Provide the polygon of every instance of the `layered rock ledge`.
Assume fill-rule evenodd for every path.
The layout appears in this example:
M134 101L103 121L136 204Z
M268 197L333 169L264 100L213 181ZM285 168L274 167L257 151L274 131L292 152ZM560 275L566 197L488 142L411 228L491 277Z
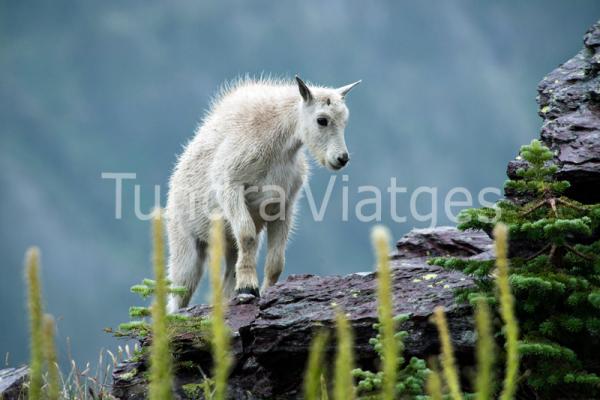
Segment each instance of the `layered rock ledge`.
M538 94L539 114L544 120L541 131L541 140L550 148L555 151L555 159L560 167L556 177L569 181L571 186L566 195L587 204L600 202L600 46L600 20L586 32L583 39L584 47L579 53L546 76L538 85ZM521 160L515 160L509 163L508 170L509 177L516 178L516 170L524 164Z
M354 334L357 366L376 369L376 356L368 342L375 334L372 326L376 321L376 273L366 272L342 276L293 275L269 289L261 299L244 304L234 302L229 306L228 322L233 332L232 353L234 364L229 382L230 398L235 399L300 399L304 370L311 340L317 329L332 329L334 325L334 304L347 312ZM461 273L444 270L426 263L427 257L441 255L465 257L488 255L492 242L485 234L478 232L459 232L455 228L443 227L435 229L413 231L399 241L392 258L394 295L394 313L410 314L410 319L401 327L409 333L406 341L407 355L425 358L438 353L437 331L429 321L433 308L443 306L446 310L459 364L471 365L474 339L471 311L468 306L454 303L454 290L470 286L473 282ZM176 390L179 398L187 398L183 385L202 381L201 371L208 374L211 369L210 349L204 345L198 345L193 333L175 337ZM121 364L114 372L113 395L121 399L144 399L146 360ZM200 305L183 310L186 315L205 317L210 313L210 306ZM327 350L330 359L335 351L335 341L331 341Z

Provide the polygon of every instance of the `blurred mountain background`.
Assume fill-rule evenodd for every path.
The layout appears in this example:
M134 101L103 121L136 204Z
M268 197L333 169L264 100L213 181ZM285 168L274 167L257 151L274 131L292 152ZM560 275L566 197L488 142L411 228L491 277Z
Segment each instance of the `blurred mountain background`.
M48 311L57 316L61 357L66 360L66 337L70 337L72 354L79 363L96 360L100 347L114 348L117 342L101 330L127 320L128 306L141 302L129 292L129 286L151 275L149 223L134 217L134 184L140 185L142 211L148 213L153 204L154 185L161 185L163 206L167 180L181 146L191 137L212 96L224 81L249 73L291 77L296 73L315 83L337 86L362 78L363 82L348 98L351 115L346 134L352 160L347 169L348 183L338 175L324 221L313 222L306 198L302 199L296 232L289 246L285 273L341 274L371 269L372 259L368 232L373 223L361 223L352 216L355 204L371 194L357 193L358 185L375 185L383 191L382 221L399 237L413 227L428 227L429 221L392 222L387 189L391 176L409 192L398 196L398 215L409 215L409 194L419 186L437 187L437 224L447 224L442 199L452 187L466 187L476 196L483 187L502 187L506 163L517 153L519 146L537 136L540 122L535 101L537 81L580 49L583 32L600 17L600 1L557 1L357 1L107 1L44 1L24 2L0 0L0 255L0 356L9 353L9 365L27 361L27 325L22 265L25 249L33 243L42 249L44 294ZM115 181L100 178L102 172L132 172L138 177L124 183L123 219L115 219ZM315 167L310 183L318 207L332 173ZM351 217L347 223L341 220L342 186L349 188ZM423 195L417 207L423 214L431 210L431 202ZM194 301L204 301L206 292L200 289Z

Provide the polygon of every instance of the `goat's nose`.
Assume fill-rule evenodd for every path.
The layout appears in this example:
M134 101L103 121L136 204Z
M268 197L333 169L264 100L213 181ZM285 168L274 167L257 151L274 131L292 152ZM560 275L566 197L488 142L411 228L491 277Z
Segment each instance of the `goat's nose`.
M337 157L337 160L341 166L345 166L348 162L349 161L349 157L348 153L343 153L342 155Z

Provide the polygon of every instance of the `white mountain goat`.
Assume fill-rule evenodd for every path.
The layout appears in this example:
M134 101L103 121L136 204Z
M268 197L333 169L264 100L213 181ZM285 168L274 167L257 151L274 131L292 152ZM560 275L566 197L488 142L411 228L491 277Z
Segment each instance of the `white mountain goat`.
M332 170L340 170L349 160L344 134L349 112L344 101L345 96L359 81L337 89L307 85L297 76L295 82L244 79L224 90L213 103L202 124L179 158L170 180L166 211L169 248L169 278L173 284L187 288L186 296L171 296L168 311L173 312L187 305L202 275L204 262L207 257L207 245L211 215L218 213L224 217L226 228L226 269L224 277L224 290L227 296L244 293L259 296L256 260L260 233L266 226L268 247L262 291L275 283L283 270L286 244L293 221L294 205L298 192L307 176L307 165L302 149L304 144L320 164Z

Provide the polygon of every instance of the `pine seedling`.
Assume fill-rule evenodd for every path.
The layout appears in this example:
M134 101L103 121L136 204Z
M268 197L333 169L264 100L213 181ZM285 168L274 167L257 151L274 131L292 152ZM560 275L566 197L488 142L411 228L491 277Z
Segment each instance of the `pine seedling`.
M408 332L404 331L399 331L393 336L397 343L398 351L396 361L398 368L396 376L395 389L395 398L413 397L418 398L423 394L429 370L426 365L425 361L416 357L412 357L407 363L402 355L404 347L404 339L408 336ZM380 400L380 394L382 387L384 372L381 370L377 372L357 368L352 371L353 376L358 380L358 384L357 389L361 399ZM382 335L382 327L380 323L374 323L373 328L379 333L368 341L373 348L381 361L383 356L384 347L381 341ZM393 318L394 324L398 326L409 320L409 315L405 314L400 314Z
M500 400L509 400L513 398L516 392L517 382L517 377L519 366L518 329L518 324L514 312L514 298L511 292L509 280L508 253L508 230L505 224L499 223L494 230L496 262L498 272L496 281L498 287L500 306L500 313L505 326L506 351L507 356L505 377L501 396Z
M48 385L47 400L58 400L60 395L60 374L57 357L55 342L55 324L54 319L50 314L45 314L43 318L44 346L46 360L48 372Z
M225 316L227 309L227 305L223 297L223 284L221 276L221 263L224 256L224 236L223 219L220 217L214 217L211 224L209 248L209 266L212 308L211 320L212 340L212 353L214 366L213 377L215 384L214 400L224 400L226 395L227 387L227 380L231 363L231 357L229 353L229 331L225 320Z
M304 386L304 400L322 400L323 397L321 385L321 377L323 374L323 367L325 356L325 347L327 342L328 336L324 330L316 334L311 343L307 366L305 373Z
M42 379L44 359L44 344L42 315L43 315L41 288L40 278L39 251L37 247L32 247L27 250L25 266L26 270L26 280L28 288L28 302L30 333L30 356L29 389L28 387L29 400L40 400L42 395Z
M438 331L441 349L441 362L443 371L448 387L450 391L450 395L453 400L460 400L463 398L461 392L458 374L452 345L445 314L443 307L439 306L434 309L433 320L436 325Z
M528 168L521 168L516 171L516 175L522 179L516 180L510 180L506 182L506 187L521 192L528 192L536 194L558 195L563 192L569 187L569 183L565 181L554 181L553 174L559 169L556 165L550 162L554 156L551 150L544 146L540 140L535 139L528 145L521 146L520 153L521 157L528 163Z
M151 307L135 306L129 307L129 316L132 318L140 318L140 320L135 320L120 324L117 335L128 335L135 334L139 336L145 336L150 330L150 325L146 322L146 318L152 316L152 312ZM156 281L151 279L146 278L139 284L133 285L130 289L131 292L137 294L143 299L145 299L156 294ZM184 325L191 319L187 316L178 314L166 315L169 327L176 327L178 322ZM166 290L167 294L184 296L187 291L185 287L172 286L170 281L166 280Z
M341 310L336 310L336 324L337 348L335 361L334 400L353 400L355 397L355 391L353 383L352 371L353 367L353 339L350 325L346 316Z
M521 157L526 165L517 171L518 179L507 181L506 188L520 195L514 200L507 199L499 201L493 208L469 209L461 212L459 229L482 229L492 235L496 221L505 223L511 242L515 244L507 275L496 279L502 269L496 266L496 260L459 259L437 258L429 261L445 268L460 270L473 278L475 286L457 292L457 298L475 305L477 298L485 298L496 311L501 309L501 293L510 291L515 298L512 302L513 314L522 321L518 329L507 322L502 333L507 353L507 366L508 392L513 391L520 364L527 373L522 382L539 398L553 398L558 391L585 398L596 398L600 392L596 355L599 351L600 319L594 306L594 292L600 289L599 261L600 243L595 234L600 230L600 204L586 205L563 196L569 182L559 180L558 169L553 162L553 152L537 140L521 148ZM508 266L508 261L498 260L501 266Z
M399 353L398 342L395 336L395 323L393 317L392 280L389 259L389 247L390 235L388 230L382 226L376 226L372 232L372 240L377 260L377 287L379 323L381 326L381 341L382 345L383 379L381 396L382 400L393 400L395 396Z
M364 399L392 399L405 396L419 396L423 394L427 376L429 371L424 360L413 357L406 363L402 354L404 349L403 339L408 335L406 331L396 332L396 327L408 320L409 316L405 314L393 317L393 301L392 276L389 259L389 246L390 236L388 231L383 227L376 227L372 233L372 240L375 251L377 270L378 322L372 326L377 331L377 335L369 340L369 342L381 360L381 371L373 372L359 368L352 370L353 376L358 379L357 393Z
M488 304L485 299L481 298L477 302L476 314L475 316L477 332L477 346L476 350L477 364L477 372L475 384L477 400L487 400L492 398L493 386L493 382L492 378L494 359L494 341L492 333L490 312Z
M154 290L155 297L152 307L152 340L150 352L150 373L149 396L149 400L169 400L173 398L172 387L173 378L172 375L172 364L166 307L168 288L165 272L165 262L163 222L160 210L156 210L155 214L152 221L153 231L153 256L154 272L156 283Z

